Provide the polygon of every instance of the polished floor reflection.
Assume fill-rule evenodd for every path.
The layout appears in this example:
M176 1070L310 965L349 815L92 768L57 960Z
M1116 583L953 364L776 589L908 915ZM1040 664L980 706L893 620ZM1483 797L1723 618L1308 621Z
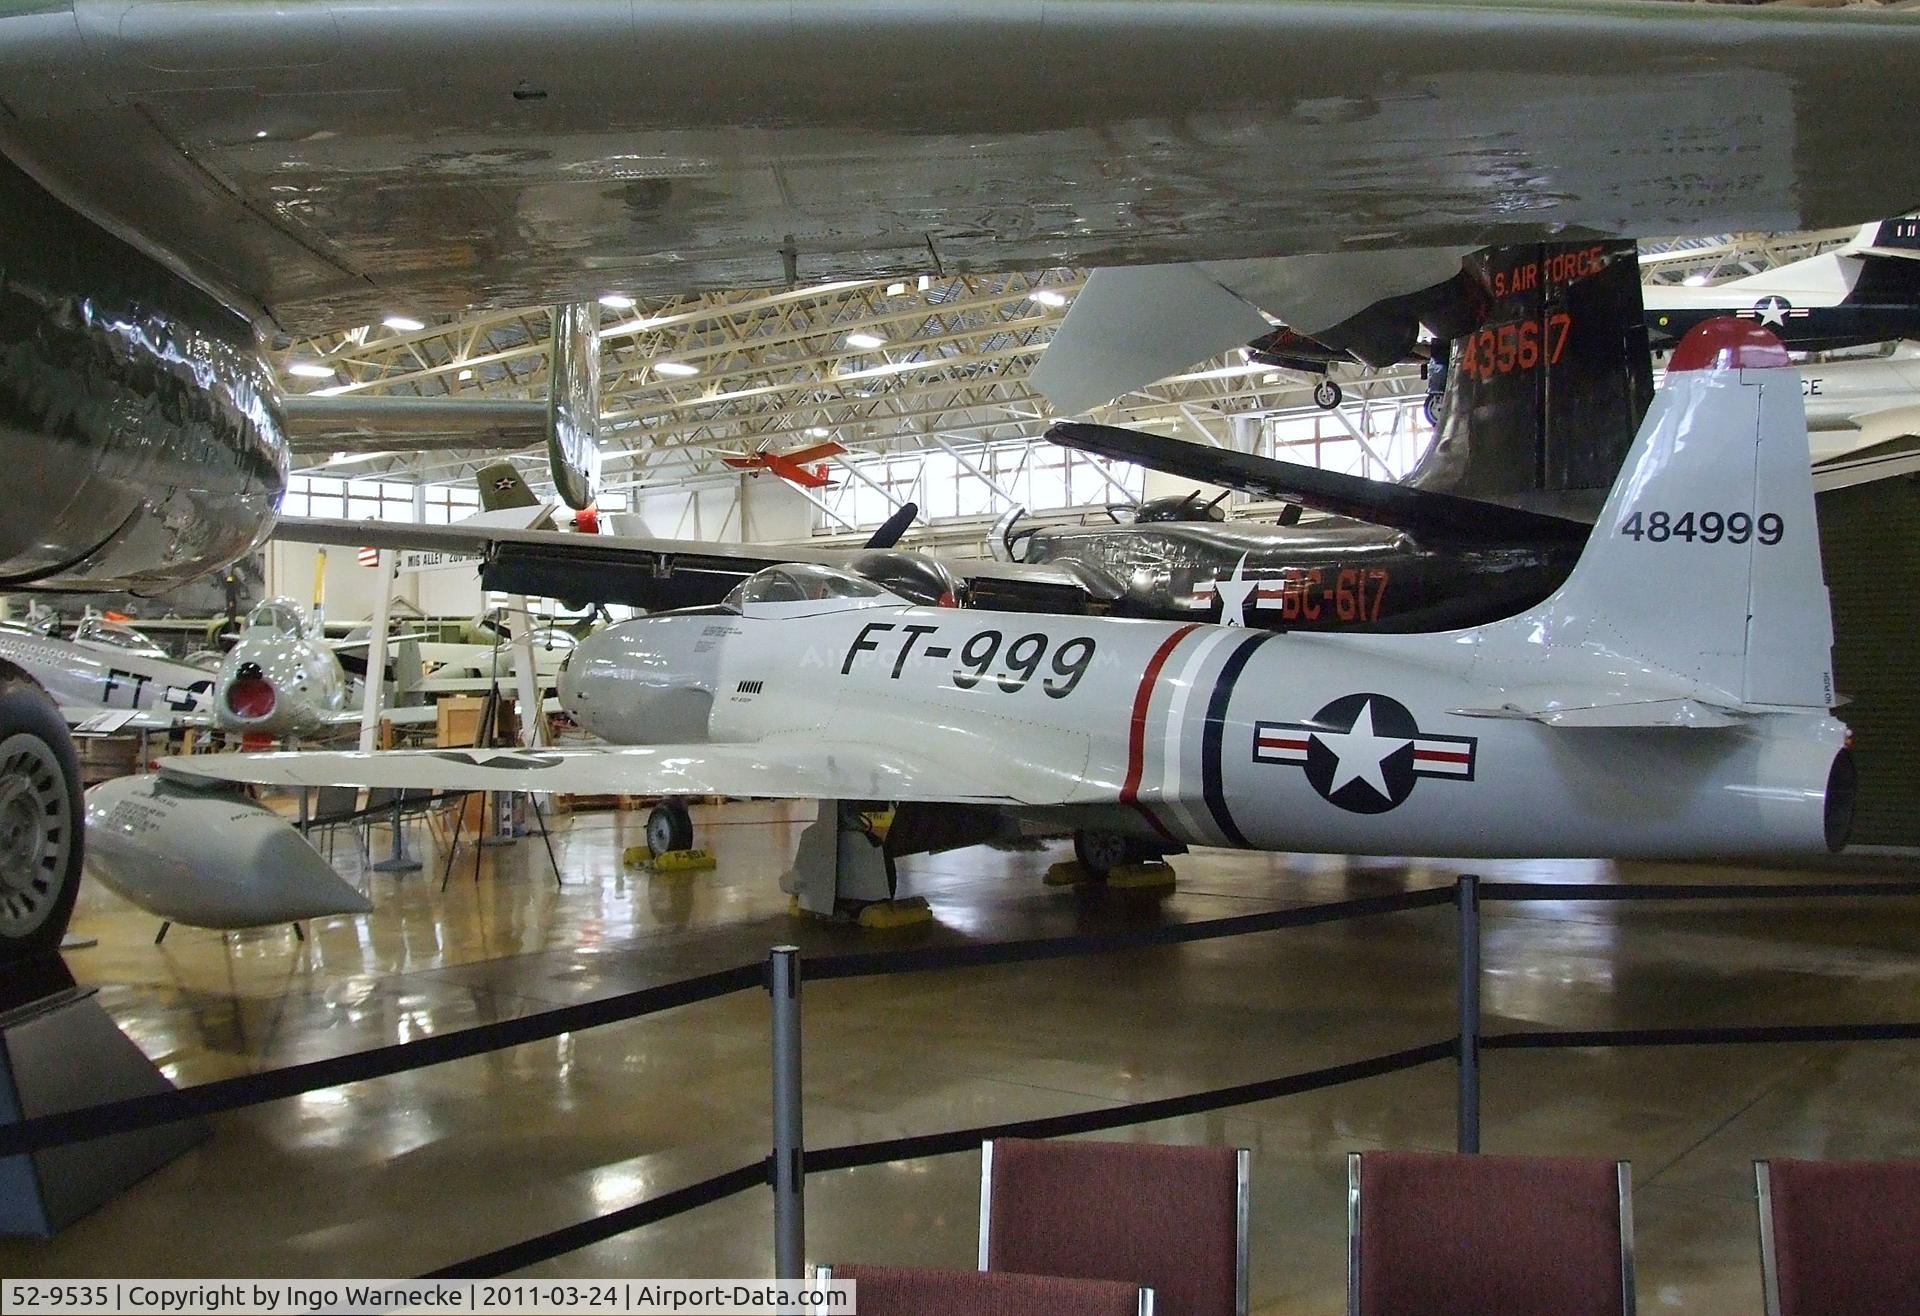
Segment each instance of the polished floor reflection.
M1174 894L1048 889L1039 878L1061 849L971 850L906 863L902 890L929 898L935 923L886 933L791 919L773 880L799 835L791 807L740 804L695 814L718 870L665 878L621 867L621 849L640 843L643 813L588 813L558 823L559 888L537 840L485 853L477 881L467 851L443 895L435 856L421 875L363 874L343 837L340 864L371 890L374 915L317 922L303 944L284 928L229 935L178 927L156 948L155 921L92 886L74 928L99 942L68 961L138 1044L183 1085L428 1035L756 959L783 940L812 953L1154 925L1446 882L1450 865L1204 852L1182 858ZM215 1138L51 1241L0 1241L0 1272L9 1275L411 1275L671 1188L760 1155L768 1130L766 1002L752 991L652 1017L219 1117ZM1453 1030L1452 911L1440 909L1165 948L1011 966L815 984L805 990L807 1137L816 1146L1050 1114L1206 1088L1337 1062L1447 1035ZM1749 1163L1755 1156L1920 1156L1920 1043L1498 1053L1486 1058L1486 1149L1626 1156L1635 1163L1642 1311L1751 1314L1760 1308ZM1488 1029L1920 1019L1920 901L1863 899L1820 903L1489 906L1484 986ZM1342 1311L1345 1153L1356 1148L1452 1146L1453 1072L1440 1066L1114 1136L1243 1144L1254 1149L1253 1299L1262 1314ZM809 1254L818 1259L969 1264L975 1247L977 1156L964 1155L812 1177L808 1186ZM766 1273L771 1206L757 1190L541 1266L546 1275L698 1275ZM1795 880L1798 871L1536 863L1475 866L1489 875L1575 881ZM1852 860L1849 875L1912 876L1911 864Z

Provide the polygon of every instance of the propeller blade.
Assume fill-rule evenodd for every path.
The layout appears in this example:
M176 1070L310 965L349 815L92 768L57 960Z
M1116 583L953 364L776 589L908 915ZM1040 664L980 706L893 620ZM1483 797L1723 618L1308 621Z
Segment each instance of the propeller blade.
M892 549L911 527L918 513L917 505L907 501L877 529L865 544L868 549Z

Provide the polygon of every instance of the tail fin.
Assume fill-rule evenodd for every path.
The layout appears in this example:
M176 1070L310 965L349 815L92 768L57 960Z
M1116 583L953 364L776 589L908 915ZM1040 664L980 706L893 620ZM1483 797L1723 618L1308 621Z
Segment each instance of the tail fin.
M1468 286L1476 291L1472 316L1450 344L1443 415L1434 445L1405 482L1416 487L1590 518L1618 472L1653 392L1636 243L1619 241L1491 247L1462 262Z
M1821 565L1805 417L1798 375L1779 340L1752 322L1723 317L1700 324L1682 339L1579 563L1563 586L1535 615L1506 624L1536 627L1546 617L1548 645L1584 644L1682 676L1733 704L1827 709L1833 705L1830 610Z
M540 506L540 500L531 493L513 463L504 461L487 465L475 473L483 511L489 512L508 509Z

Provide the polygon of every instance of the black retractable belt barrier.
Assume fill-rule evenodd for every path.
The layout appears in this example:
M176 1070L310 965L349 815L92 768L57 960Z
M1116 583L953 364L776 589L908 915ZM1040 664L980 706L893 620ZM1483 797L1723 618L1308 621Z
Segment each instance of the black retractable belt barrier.
M1450 1038L1350 1063L1186 1095L1121 1106L952 1131L807 1151L805 1167L807 1174L976 1150L985 1141L1002 1137L1047 1138L1069 1136L1153 1122L1279 1098L1401 1071L1453 1057L1456 1042Z
M319 1089L377 1078L551 1038L560 1034L622 1021L759 986L765 969L756 963L585 1003L426 1038L151 1095L110 1102L0 1126L0 1158L271 1101Z
M1098 953L1109 953L1229 937L1451 904L1454 888L1447 886L1235 916L1111 934L1076 934L1049 938L909 950L848 953L806 959L808 980L866 977L924 971L987 966Z
M771 984L768 962L756 962L586 1003L360 1052L0 1126L0 1159L476 1056ZM1485 901L1744 900L1920 896L1920 882L1771 883L1710 886L1492 882L1466 878L1452 885L1105 935L1080 934L993 944L842 954L807 961L807 977L819 980L977 967L1187 943L1452 904L1463 889ZM807 1174L969 1151L996 1137L1061 1137L1159 1121L1331 1087L1461 1056L1462 1038L1458 1035L1386 1054L1310 1071L1126 1106L808 1151L802 1169ZM649 1199L443 1268L425 1278L487 1277L518 1270L772 1181L768 1157ZM1920 1023L1508 1032L1478 1037L1482 1050L1920 1039ZM1465 961L1462 971L1478 974L1477 961Z
M1738 900L1920 896L1920 882L1909 881L1820 883L1664 884L1604 884L1480 881L1480 897L1486 901L1550 901L1595 902L1681 900Z
M1527 1030L1482 1036L1482 1050L1562 1049L1590 1047L1873 1041L1920 1039L1920 1023L1886 1023L1872 1024L1701 1027L1568 1031Z
M763 1159L698 1182L552 1232L444 1267L420 1277L426 1279L490 1278L528 1267L763 1184L766 1180L767 1166Z

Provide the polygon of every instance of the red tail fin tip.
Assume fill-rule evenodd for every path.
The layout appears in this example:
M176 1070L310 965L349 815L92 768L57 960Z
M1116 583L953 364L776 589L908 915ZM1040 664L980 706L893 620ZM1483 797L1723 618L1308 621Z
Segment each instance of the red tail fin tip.
M1677 346L1667 364L1667 371L1747 369L1791 366L1791 361L1780 339L1759 324L1729 316L1721 316L1704 321L1688 332Z

